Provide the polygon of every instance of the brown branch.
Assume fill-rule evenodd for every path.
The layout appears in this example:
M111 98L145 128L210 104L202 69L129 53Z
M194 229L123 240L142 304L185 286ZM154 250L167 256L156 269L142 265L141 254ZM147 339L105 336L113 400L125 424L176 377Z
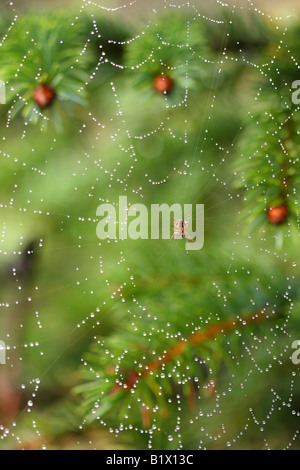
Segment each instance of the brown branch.
M166 352L161 355L159 359L154 360L144 367L143 371L139 372L128 372L129 380L123 384L118 384L111 390L110 394L114 394L121 390L129 391L134 388L139 379L143 379L147 377L152 373L171 362L176 357L182 355L189 345L198 346L209 340L215 339L221 334L225 334L237 328L245 327L249 325L261 322L270 318L267 314L259 312L260 313L253 314L240 319L231 319L212 326L204 331L194 333L189 336L186 340L182 339Z

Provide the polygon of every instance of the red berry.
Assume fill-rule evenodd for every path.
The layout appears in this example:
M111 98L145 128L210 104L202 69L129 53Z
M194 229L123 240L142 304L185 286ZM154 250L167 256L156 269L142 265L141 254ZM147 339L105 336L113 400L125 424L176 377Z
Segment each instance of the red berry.
M283 224L287 220L289 213L287 206L283 204L279 206L269 206L267 213L267 216L268 220L271 224L278 225Z
M173 81L169 76L162 74L160 75L158 75L154 80L154 87L156 91L163 94L167 94L170 93L174 86L174 82Z
M55 90L49 85L45 84L45 85L40 84L36 89L33 94L33 98L34 100L40 108L45 108L51 105L54 100L56 96Z

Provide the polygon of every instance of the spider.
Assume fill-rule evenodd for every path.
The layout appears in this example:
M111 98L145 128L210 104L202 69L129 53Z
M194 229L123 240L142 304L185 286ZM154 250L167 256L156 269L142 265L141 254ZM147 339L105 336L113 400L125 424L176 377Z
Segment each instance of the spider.
M189 225L190 220L190 216L189 216L187 221L180 219L176 221L176 216L175 214L174 221L174 227L175 228L171 227L174 232L174 234L171 239L170 241L179 239L185 238L185 240L189 240L193 241L193 239L186 233L186 229Z

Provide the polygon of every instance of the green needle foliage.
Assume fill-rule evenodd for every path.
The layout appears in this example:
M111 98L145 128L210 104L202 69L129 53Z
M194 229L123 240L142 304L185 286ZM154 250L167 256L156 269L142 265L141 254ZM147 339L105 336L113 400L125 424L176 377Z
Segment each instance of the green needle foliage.
M288 45L283 46L280 38L278 46L264 57L265 62L260 69L261 75L259 92L256 97L253 109L249 114L248 119L238 146L238 163L234 162L237 177L240 182L238 186L244 189L245 205L245 213L254 230L272 225L268 219L268 208L286 206L288 214L276 228L280 244L286 236L295 237L298 229L299 219L299 153L300 149L299 130L299 105L293 103L293 95L295 91L293 84L299 75L299 71L297 59L299 55L299 42L297 38L297 26L288 34L282 34L285 42L289 37Z
M135 279L136 284L144 287L136 290L130 310L119 307L119 315L124 319L121 324L109 338L98 338L85 358L85 366L81 372L85 383L74 390L83 397L87 423L107 421L111 426L121 430L144 429L145 435L140 444L146 447L153 425L162 431L172 431L178 409L178 395L182 406L182 419L188 421L221 402L223 393L227 395L228 377L235 377L242 382L246 380L251 361L259 363L261 370L274 377L280 374L279 370L268 371L269 359L263 347L270 347L271 354L280 356L285 342L283 338L274 345L268 337L273 328L286 328L291 332L300 323L294 315L291 319L289 301L297 295L297 290L289 285L284 276L273 276L274 266L265 269L262 277L260 268L242 259L232 267L233 275L225 277L219 261L217 271L213 262L213 253L201 260L205 269L193 260L188 263L188 269L181 268L180 276L161 274L157 282ZM220 281L223 292L233 291L228 302L216 295L216 285ZM177 446L163 438L163 443L154 439L156 446ZM188 447L191 435L188 431L183 436L184 448ZM282 355L282 361L288 365L290 358ZM239 385L241 391L240 402L244 397L243 388ZM207 283L207 278L216 279L215 283ZM124 298L130 300L125 290ZM272 291L272 303L268 301ZM195 439L200 435L196 430ZM146 306L141 311L140 305Z
M10 120L20 113L27 122L35 123L47 119L53 119L57 127L61 129L63 118L67 111L71 116L72 109L71 105L86 105L86 99L85 84L89 76L88 72L90 63L89 53L85 46L82 26L78 23L73 23L72 18L64 15L46 15L48 16L24 17L16 23L1 49L1 77L7 84L7 102L10 107L9 112ZM49 109L42 109L32 96L39 85L48 85L52 87L55 93L55 100L49 105Z

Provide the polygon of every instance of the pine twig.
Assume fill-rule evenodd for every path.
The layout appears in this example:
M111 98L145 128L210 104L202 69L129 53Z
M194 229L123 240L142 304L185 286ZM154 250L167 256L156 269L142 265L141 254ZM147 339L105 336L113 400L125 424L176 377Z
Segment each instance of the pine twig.
M235 319L231 319L212 326L206 330L196 333L191 334L186 340L182 339L166 352L160 356L160 358L152 361L144 367L143 371L139 372L128 372L129 379L127 382L118 384L110 391L111 396L121 390L131 391L137 383L139 379L145 379L154 372L160 369L162 365L165 365L169 363L176 357L182 355L189 345L198 346L209 340L217 338L220 334L224 334L229 332L240 326L243 327L247 326L251 324L259 323L270 318L267 314L259 312L245 317L239 320ZM242 325L237 325L239 321Z

